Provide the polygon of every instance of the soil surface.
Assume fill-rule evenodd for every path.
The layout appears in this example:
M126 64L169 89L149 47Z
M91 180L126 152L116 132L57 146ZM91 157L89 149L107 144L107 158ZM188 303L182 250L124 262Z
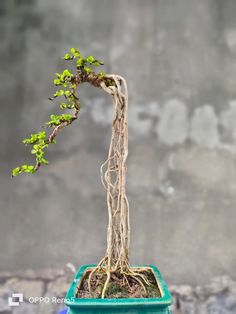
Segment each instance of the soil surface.
M105 298L142 298L160 298L161 294L156 280L155 276L151 270L148 269L139 273L145 276L149 284L142 282L145 287L145 291L141 284L134 278L129 276L126 281L122 274L118 273L112 273L110 281L107 290ZM92 270L88 270L84 275L78 287L77 286L76 298L101 298L102 291L104 284L106 280L106 274L97 273L95 272L92 277L91 284L91 291L89 291L88 286L88 280L89 274Z

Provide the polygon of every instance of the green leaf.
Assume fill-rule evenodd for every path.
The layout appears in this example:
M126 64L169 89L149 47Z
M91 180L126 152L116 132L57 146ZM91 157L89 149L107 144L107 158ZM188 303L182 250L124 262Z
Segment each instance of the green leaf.
M71 91L70 90L66 90L64 94L65 94L66 97L69 97L71 95Z
M73 56L69 55L71 54L66 53L63 58L65 60L72 60L73 58Z
M12 176L16 176L20 174L21 173L20 168L21 167L17 167L13 169L12 172Z
M91 73L92 71L92 69L88 67L84 67L84 71L87 73Z
M75 108L75 103L73 102L69 102L71 103L67 104L67 108L71 109Z
M63 90L58 90L58 91L54 93L54 97L56 97L63 96L65 91Z
M104 63L100 61L96 60L92 63L95 67L96 66L104 65Z
M40 131L38 134L38 138L41 139L46 139L46 135L45 131Z
M67 121L71 120L72 116L71 114L63 114L62 117L62 119Z
M61 109L66 109L67 108L67 104L65 103L61 103L60 106Z
M59 79L54 79L54 81L53 81L56 86L62 85L62 84Z
M70 48L72 49L70 50L72 54L76 57L79 57L80 55L79 49L77 48L78 49L74 48Z
M28 166L27 171L29 173L34 173L35 171L34 167L35 166L32 165Z
M79 58L77 61L77 66L82 67L80 66L84 66L85 62L86 61L82 58Z
M86 62L87 60L91 65L95 60L93 56L92 56L90 56L86 58Z
M70 77L74 75L67 69L65 69L62 74L63 76Z
M42 157L41 162L42 164L47 165L49 164L48 160L47 160L43 158Z

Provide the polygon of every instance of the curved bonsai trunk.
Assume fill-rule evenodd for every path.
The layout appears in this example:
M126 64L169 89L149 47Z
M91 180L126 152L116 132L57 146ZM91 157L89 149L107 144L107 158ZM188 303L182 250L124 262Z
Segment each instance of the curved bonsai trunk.
M145 283L145 277L138 272L131 269L129 263L130 228L129 213L129 205L125 190L126 180L126 161L128 154L128 94L126 81L123 77L116 75L106 75L106 79L110 79L113 84L106 85L103 81L99 83L103 90L112 95L115 114L112 124L112 133L108 157L101 167L101 176L102 182L107 192L107 198L108 214L109 218L107 234L107 248L105 256L100 262L97 267L90 272L88 283L90 292L91 287L90 283L93 276L97 271L105 272L107 276L102 291L101 297L104 298L113 272L114 273L123 275L124 282L128 283L128 277L133 277L143 288L146 292L142 279Z
M125 178L126 174L126 161L128 154L128 93L125 79L116 75L110 75L109 77L114 81L115 85L107 87L104 83L101 83L101 87L113 97L113 103L115 114L112 125L112 132L110 146L107 161L101 166L102 181L107 193L107 200L109 219L107 235L107 249L105 259L109 270L113 272L119 270L120 272L127 271L129 260L128 255L130 239L129 206L125 189L126 182Z

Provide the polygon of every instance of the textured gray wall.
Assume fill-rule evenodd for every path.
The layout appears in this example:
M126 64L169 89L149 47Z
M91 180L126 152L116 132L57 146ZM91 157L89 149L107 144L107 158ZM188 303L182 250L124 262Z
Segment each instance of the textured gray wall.
M132 262L158 264L169 283L182 283L199 284L208 282L213 276L229 274L234 276L236 263L236 202L235 198L236 180L236 0L145 0L99 0L0 0L0 94L1 112L0 135L1 146L0 213L0 270L52 267L61 267L68 261L78 266L86 262L97 262L105 250L107 215L104 191L100 182L99 166L106 157L109 142L112 113L111 100L102 91L85 86L81 87L82 110L80 120L61 134L56 146L51 148L49 154L50 166L33 176L22 175L14 180L10 179L10 169L30 158L28 151L19 141L33 131L38 131L50 113L57 112L55 104L50 103L47 98L53 90L52 80L55 72L63 69L64 63L59 57L72 46L79 46L85 54L93 54L106 62L105 72L120 74L127 78L130 97L129 125L130 135L130 153L128 163L128 195L131 207L132 239Z

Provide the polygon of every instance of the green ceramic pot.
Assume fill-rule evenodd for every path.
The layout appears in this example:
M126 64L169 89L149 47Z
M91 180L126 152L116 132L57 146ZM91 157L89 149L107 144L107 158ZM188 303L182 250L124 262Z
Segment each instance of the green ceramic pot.
M157 267L150 265L138 265L141 267L148 267L152 269L156 277L161 293L161 298L146 298L148 299L141 298L119 299L83 299L75 298L76 288L84 273L88 268L93 268L97 265L85 265L80 268L75 277L70 287L66 296L65 303L69 307L68 314L83 314L101 314L105 313L114 314L155 314L166 314L171 313L169 307L172 302L171 296L166 284L163 279L161 274Z

